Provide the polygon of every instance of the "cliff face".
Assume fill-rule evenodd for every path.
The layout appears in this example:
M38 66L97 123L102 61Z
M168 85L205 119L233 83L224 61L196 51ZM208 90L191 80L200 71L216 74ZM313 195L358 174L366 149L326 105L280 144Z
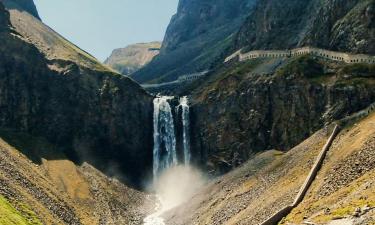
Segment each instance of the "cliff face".
M219 57L223 50L227 47L230 42L232 34L237 31L247 14L254 4L255 0L234 0L230 1L220 0L194 0L190 1L182 0L179 3L177 14L174 15L169 25L164 39L160 55L153 60L150 64L133 75L133 78L140 82L150 81L155 79L164 80L172 80L183 74L200 71L207 69L214 60Z
M326 123L338 119L363 108L375 101L374 78L374 67L367 65L358 66L348 65L342 65L303 57L283 64L274 72L267 75L255 72L267 66L269 62L253 61L235 65L213 75L206 82L198 81L199 85L193 91L192 121L193 149L198 152L194 153L202 156L202 162L211 171L219 174L239 165L257 152L269 149L288 150L322 127Z
M26 30L19 29L15 26L16 30L23 35L13 34L8 28L4 28L1 33L0 58L0 128L11 129L43 137L56 146L56 151L47 157L51 158L58 157L63 153L76 162L89 162L108 175L115 175L132 184L137 185L146 177L152 163L152 98L134 82L127 78L108 70L102 65L80 53L76 52L80 60L72 61L56 51L53 58L48 59L41 52L41 45L34 45L37 35L28 34ZM45 36L61 38L58 34L36 30ZM18 10L11 10L12 21L16 21ZM59 45L54 42L50 49L59 49ZM23 22L35 24L34 20L24 20ZM8 14L2 9L2 17ZM89 68L87 62L95 66ZM66 46L74 46L68 42ZM74 51L73 47L69 51Z
M104 64L105 64L124 75L129 75L137 71L141 68L148 64L154 57L158 55L160 50L161 44L160 42L152 42L150 43L142 43L126 46L128 47L113 50L112 54L105 60Z
M32 15L38 19L40 20L40 18L38 12L34 3L33 0L0 0L7 8L12 9L16 9L21 11L25 11Z
M237 50L244 47L248 49L285 49L308 45L328 49L360 53L375 54L375 48L372 43L375 41L375 20L374 15L375 1L371 0L331 0L327 1L313 0L302 1L294 0L266 0L264 1L259 1L255 8L242 26L236 38L234 46L232 50Z

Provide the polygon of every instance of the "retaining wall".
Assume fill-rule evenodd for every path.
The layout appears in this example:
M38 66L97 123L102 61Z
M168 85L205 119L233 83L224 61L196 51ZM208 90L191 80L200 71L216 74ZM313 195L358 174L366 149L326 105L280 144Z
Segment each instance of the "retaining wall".
M241 50L238 51L226 58L224 62L228 62L234 59L238 58L238 61L244 61L252 59L261 58L283 58L299 56L304 55L311 55L323 58L329 60L339 61L347 63L366 63L375 64L375 56L373 56L362 54L352 54L341 52L332 51L328 50L311 47L301 47L303 48L298 48L290 50L256 50L245 53L241 53Z

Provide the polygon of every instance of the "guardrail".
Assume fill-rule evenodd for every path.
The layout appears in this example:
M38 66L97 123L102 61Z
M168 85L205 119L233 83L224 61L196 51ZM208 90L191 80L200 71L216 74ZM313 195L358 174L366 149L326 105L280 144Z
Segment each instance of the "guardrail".
M342 52L328 50L312 47L301 47L303 48L298 48L290 50L256 50L245 53L241 53L242 49L237 51L225 59L224 62L225 63L235 59L239 61L243 61L260 58L284 58L297 56L304 55L311 55L319 57L330 60L339 61L347 63L364 63L375 64L375 56L368 55L364 54L354 54Z
M207 70L205 71L204 71L196 73L188 74L180 76L179 77L178 79L170 82L161 83L157 84L142 84L141 86L144 88L159 88L164 86L175 85L185 82L192 81L200 78L210 72Z

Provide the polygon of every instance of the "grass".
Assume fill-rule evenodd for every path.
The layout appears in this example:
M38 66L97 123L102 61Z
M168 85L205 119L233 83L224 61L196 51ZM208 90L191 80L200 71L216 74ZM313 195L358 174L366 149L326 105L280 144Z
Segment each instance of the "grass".
M27 206L23 204L20 204L19 208L20 207L22 211L22 213L20 212L11 205L4 197L0 195L0 224L5 225L42 225L42 224L33 211Z
M346 74L357 77L375 78L375 65L373 64L367 64L359 63L357 64L352 64L344 66L340 72L340 74Z
M277 73L278 76L287 76L293 74L299 75L308 78L313 78L321 76L324 72L323 67L323 65L313 58L307 55L306 56L302 56L292 60L292 61L285 66L278 70Z
M327 222L332 220L336 218L344 218L349 216L352 215L356 208L361 208L367 205L371 207L374 207L375 203L375 202L374 202L363 200L358 199L345 205L345 206L340 207L333 210L331 211L329 215L321 214L313 219L316 222Z
M353 78L351 79L342 79L338 81L337 81L335 85L338 87L356 86L374 87L373 86L375 85L375 81L374 79L364 78Z
M243 77L245 76L252 71L260 64L264 61L260 60L248 60L250 61L243 62L238 64L233 67L232 67L227 70L225 70L222 72L217 76L211 87L215 86L216 88L220 83L220 82L229 77L235 76L236 77Z

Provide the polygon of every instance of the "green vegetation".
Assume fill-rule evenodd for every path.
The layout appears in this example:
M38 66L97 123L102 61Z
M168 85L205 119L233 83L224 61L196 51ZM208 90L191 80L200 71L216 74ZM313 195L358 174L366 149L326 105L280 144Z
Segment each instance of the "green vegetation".
M323 65L321 64L315 59L309 56L301 56L293 60L285 66L277 71L277 75L281 76L285 76L293 74L303 76L307 78L313 78L321 76L324 72L323 67Z
M255 59L257 60L251 60L239 63L234 65L229 68L225 68L220 71L217 72L217 75L210 77L205 83L208 88L204 88L207 90L210 90L219 86L220 86L220 82L230 77L235 77L242 78L247 75L263 62L263 60L259 59ZM200 85L202 85L201 81L199 80L195 82L188 88L195 89Z
M375 202L368 201L364 200L352 200L354 201L350 202L347 204L338 208L332 210L328 215L324 214L318 215L314 220L318 222L327 222L332 220L335 218L344 218L349 216L353 214L354 211L355 213L356 208L362 208L365 206L374 207L375 203Z
M336 82L335 85L338 87L355 86L361 86L370 87L374 87L375 83L375 81L374 79L362 78L352 78L350 79L342 79Z
M35 214L28 206L21 204L19 206L20 210L21 208L22 213L20 212L7 201L4 197L0 195L0 224L9 225L40 225L42 224Z
M356 64L352 64L344 66L340 73L341 74L349 75L357 77L370 77L375 78L375 65L373 64L367 64L360 63Z

